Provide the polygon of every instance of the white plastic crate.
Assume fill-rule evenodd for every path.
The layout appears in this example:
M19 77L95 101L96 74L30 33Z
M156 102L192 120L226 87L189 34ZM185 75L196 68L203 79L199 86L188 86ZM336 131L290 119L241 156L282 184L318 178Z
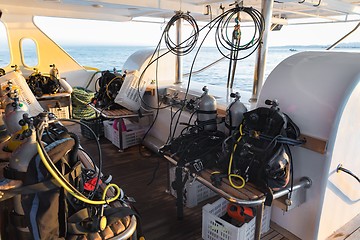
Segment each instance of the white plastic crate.
M183 198L185 206L189 208L191 208L198 205L200 202L210 198L217 195L216 193L201 183L197 181L194 181L193 177L190 176L186 183L185 182ZM170 185L175 179L175 173L176 167L171 167L169 170L169 175ZM176 190L175 190L171 188L170 191L172 195L176 197L177 195ZM184 177L185 172L182 176Z
M139 128L141 129L122 132L122 148L125 149L132 146L139 144L143 137L145 133L145 128Z
M58 119L69 119L70 117L69 111L69 107L67 106L65 107L49 107L49 112L53 113Z
M118 130L114 129L113 132L113 139L112 143L119 148L122 149L122 150L135 145L139 144L141 140L145 133L146 128L140 128L140 129L125 131L122 132Z
M254 239L256 218L255 216L250 222L244 224L240 227L235 226L219 217L225 215L227 207L228 202L225 198L221 198L212 204L208 204L203 207L202 212L202 238L205 240L250 240ZM264 209L262 221L261 233L267 232L270 228L271 211L271 207L265 207Z
M105 120L103 121L104 129L104 134L105 138L112 142L113 142L114 130L113 125L114 121L112 120Z

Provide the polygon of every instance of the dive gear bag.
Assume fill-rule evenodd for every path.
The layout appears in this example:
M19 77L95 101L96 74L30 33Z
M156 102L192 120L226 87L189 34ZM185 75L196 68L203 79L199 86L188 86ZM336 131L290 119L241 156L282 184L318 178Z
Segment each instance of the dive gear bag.
M43 75L39 72L37 70L32 74L31 74L27 80L26 80L29 87L33 93L36 97L40 97L44 94L54 94L58 92L61 88L61 86L59 81L56 77L52 77Z
M99 87L99 89L95 94L93 101L97 107L106 108L110 108L110 107L114 108L116 105L114 101L124 81L125 75L114 74L107 70L108 71L103 71L102 70L101 75L102 76L97 79Z
M267 192L268 204L272 201L271 195L273 190L276 191L282 189L289 183L292 172L292 156L289 146L303 145L303 141L299 140L300 131L297 125L291 120L289 116L281 112L276 101L267 100L265 104L272 105L272 107L259 107L251 111L244 113L244 118L242 122L234 133L231 141L227 143L227 149L226 157L229 161L226 167L230 166L232 173L242 177L245 182L250 182L263 189Z

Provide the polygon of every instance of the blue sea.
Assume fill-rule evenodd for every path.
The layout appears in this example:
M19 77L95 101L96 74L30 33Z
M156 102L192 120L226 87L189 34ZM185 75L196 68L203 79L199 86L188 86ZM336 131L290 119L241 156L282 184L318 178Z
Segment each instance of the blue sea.
M120 71L123 65L129 56L135 52L142 49L147 49L150 47L140 46L62 46L65 51L69 53L80 65L88 66L97 68L101 70L112 70L115 68ZM205 83L209 85L217 85L226 86L229 64L229 59L224 59L219 63L196 75L192 75L191 80ZM194 62L195 50L183 57L183 72L188 73L194 60L193 72L208 65L222 57L216 47L202 47L197 57ZM246 91L251 91L255 64L256 52L247 58L238 61L236 71L234 82L234 88ZM292 47L270 47L267 56L267 67L265 73L265 77L283 60L292 55L302 51L317 50L324 50L324 48L304 47L298 47L295 49ZM27 61L26 62L29 66L37 64L36 55L30 51L25 53ZM9 61L6 56L10 53L0 51L0 66L5 66ZM188 77L184 77L183 81L187 81Z
M62 46L80 65L95 67L101 70L111 70L115 68L121 70L123 65L128 57L136 51L143 49L150 48L142 46L137 47L133 46L94 46L90 47L78 46ZM229 59L225 59L204 71L194 75L192 75L191 80L216 85L226 86L229 64ZM251 91L254 72L256 54L255 53L245 59L237 61L236 73L234 81L234 88L240 89L246 91ZM291 51L286 47L269 48L267 59L266 77L270 73L272 69L284 59L298 52L308 50L320 50L318 49L300 48L295 51ZM214 62L222 57L216 47L202 47L194 63L193 71L198 70ZM184 74L188 73L194 60L195 51L194 49L191 53L183 57L183 72ZM187 81L189 77L184 77L183 81Z

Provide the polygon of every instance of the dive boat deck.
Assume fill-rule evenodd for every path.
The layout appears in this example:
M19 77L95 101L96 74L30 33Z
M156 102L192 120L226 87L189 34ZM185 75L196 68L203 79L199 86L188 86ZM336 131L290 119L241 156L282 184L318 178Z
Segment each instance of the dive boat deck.
M138 210L141 216L142 228L146 239L150 240L175 239L173 240L191 239L198 240L202 239L201 235L202 225L202 207L207 203L211 203L217 200L218 196L209 199L192 208L188 208L184 207L184 220L177 220L176 200L168 191L169 186L168 179L168 168L171 164L162 157L140 146L134 146L129 148L122 152L107 139L101 138L100 140L103 157L103 173L107 175L111 174L113 178L112 182L116 183L124 190L126 195L135 199L134 207ZM276 224L271 222L270 226L270 230L262 235L260 239L287 239L294 240L299 238L282 228ZM67 126L70 131L77 133L81 140L81 144L88 152L92 154L97 162L97 155L95 141L84 138L80 132L80 127L76 125Z

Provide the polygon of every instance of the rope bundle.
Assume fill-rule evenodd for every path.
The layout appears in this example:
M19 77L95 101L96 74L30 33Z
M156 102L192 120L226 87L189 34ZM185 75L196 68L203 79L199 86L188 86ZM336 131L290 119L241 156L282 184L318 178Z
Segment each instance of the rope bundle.
M80 87L75 87L73 88L72 97L72 103L73 107L72 110L72 114L73 118L78 119L88 119L96 117L96 114L94 110L90 108L87 104L90 103L95 93L87 89Z

